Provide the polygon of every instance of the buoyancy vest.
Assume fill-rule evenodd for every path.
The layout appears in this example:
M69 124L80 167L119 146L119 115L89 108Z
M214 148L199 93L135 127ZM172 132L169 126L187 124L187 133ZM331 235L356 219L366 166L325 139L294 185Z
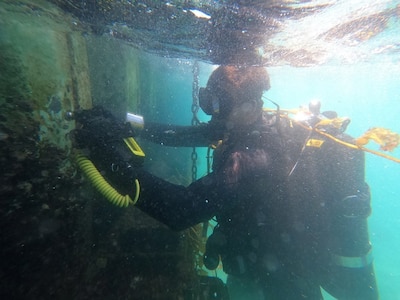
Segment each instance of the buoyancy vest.
M216 247L222 259L224 270L230 274L252 274L252 276L285 270L313 276L313 271L329 260L329 247L331 238L332 220L336 212L336 202L353 189L363 183L363 173L356 175L363 165L362 153L342 146L312 131L309 131L287 119L276 120L276 115L265 115L261 123L247 134L236 134L228 135L214 155L214 170L229 188L226 193L225 206L217 217L218 225L215 231L217 238L211 237L210 247ZM345 181L350 181L347 188L342 186ZM353 160L352 164L348 166L344 165ZM346 139L352 139L346 136L340 137Z

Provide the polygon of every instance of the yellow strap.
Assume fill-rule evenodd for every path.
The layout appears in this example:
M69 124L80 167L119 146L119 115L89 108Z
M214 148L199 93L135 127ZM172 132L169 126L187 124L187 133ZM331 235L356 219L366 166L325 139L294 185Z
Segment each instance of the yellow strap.
M394 162L400 163L400 159L397 158L386 154L381 152L366 148L360 145L353 144L339 139L317 128L314 128L307 126L300 122L288 116L288 113L290 113L293 111L285 110L283 114L280 116L286 118L290 121L295 123L305 129L311 131L315 130L314 131L319 134L324 136L340 144L353 149L360 150L385 158ZM270 110L265 110L268 111Z

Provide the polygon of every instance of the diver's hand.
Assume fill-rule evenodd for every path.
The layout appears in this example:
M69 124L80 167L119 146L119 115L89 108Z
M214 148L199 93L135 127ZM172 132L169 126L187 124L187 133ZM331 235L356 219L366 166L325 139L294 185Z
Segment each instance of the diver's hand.
M126 170L132 167L136 167L141 165L143 161L142 157L138 157L134 155L127 145L124 139L134 136L135 134L130 124L118 120L109 112L100 107L96 107L90 110L85 110L74 112L73 117L77 123L76 129L71 133L74 147L78 149L84 149L85 154L99 169L104 170L110 169L114 170Z
M88 148L90 151L98 148L106 148L111 146L115 141L119 141L124 138L134 136L133 130L129 123L119 121L108 111L99 106L89 110L81 110L73 113L73 117L77 123L76 129L73 132L73 137L74 147L81 149Z
M143 159L132 152L128 145L132 140L134 133L129 123L122 122L117 119L109 112L100 107L96 107L90 110L84 110L75 112L68 117L76 120L76 129L71 133L74 146L79 149L76 156L76 162L80 168L103 196L113 203L119 206L127 206L137 202L140 189L137 177L137 172L142 163Z

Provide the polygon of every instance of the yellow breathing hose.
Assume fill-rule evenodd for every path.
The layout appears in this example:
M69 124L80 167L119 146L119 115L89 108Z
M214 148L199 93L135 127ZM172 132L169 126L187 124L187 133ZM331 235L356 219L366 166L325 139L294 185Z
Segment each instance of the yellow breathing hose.
M126 207L130 204L134 204L138 201L140 192L140 188L139 181L135 178L135 196L133 200L131 198L128 194L126 195L122 195L112 187L100 173L92 162L88 158L81 154L76 154L76 161L78 165L82 171L87 177L99 192L108 200L115 205L122 207Z

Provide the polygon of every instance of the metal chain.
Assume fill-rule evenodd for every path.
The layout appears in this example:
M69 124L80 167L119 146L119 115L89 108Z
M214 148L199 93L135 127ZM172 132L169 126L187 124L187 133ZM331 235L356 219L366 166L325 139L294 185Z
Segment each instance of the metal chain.
M198 96L199 84L199 65L196 60L193 65L193 73L192 96L192 108L191 106L192 114L192 127L200 124L197 114L199 109L199 100ZM193 147L191 156L192 162L192 183L197 179L197 161L198 155L195 147ZM209 225L209 221L205 221L202 226L203 226L202 235L205 248L205 241L207 237L207 233Z
M195 61L193 65L193 74L192 95L192 104L191 108L192 114L192 120L191 125L194 126L198 125L200 123L197 115L199 108L198 90L199 88L199 65L197 61ZM191 156L192 162L192 181L195 181L197 178L197 161L198 155L196 149L196 147L193 147Z
M193 65L193 75L192 94L192 105L191 109L193 117L192 118L192 125L198 125L200 122L197 115L199 108L198 89L199 91L199 66L197 60Z

